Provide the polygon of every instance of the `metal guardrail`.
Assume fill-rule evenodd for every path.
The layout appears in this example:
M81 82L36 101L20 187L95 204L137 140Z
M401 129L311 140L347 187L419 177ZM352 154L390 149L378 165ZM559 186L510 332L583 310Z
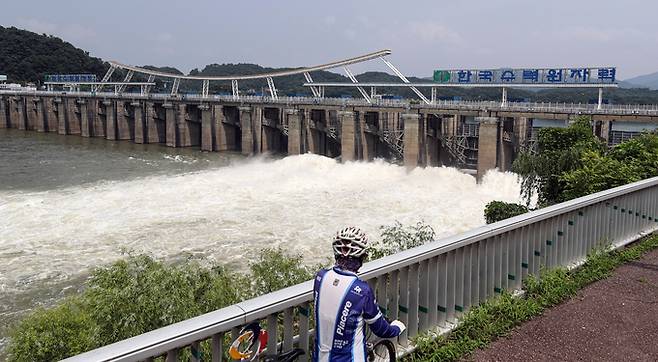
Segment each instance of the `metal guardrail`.
M611 242L617 248L658 229L658 177L587 196L532 212L437 241L365 264L360 275L373 286L378 301L389 317L402 320L409 328L396 340L400 348L410 348L409 339L424 331L453 326L468 309L506 290L517 290L528 275L537 275L542 267L572 266L582 262L589 252ZM311 341L309 309L312 299L312 282L310 281L100 348L68 359L68 361L136 361L164 355L170 360L176 360L181 350L192 347L198 351L200 341L210 341L213 361L224 360L224 336L229 333L235 338L239 326L256 320L267 319L269 338L267 348L273 348L280 342L287 349L295 344L308 351ZM283 323L279 323L279 315L283 315Z
M111 92L16 91L0 90L0 95L16 95L53 96L62 95L82 97L123 98L130 100L190 100L202 102L217 101L236 103L251 103L292 105L324 105L331 106L384 107L426 110L436 109L438 111L448 110L469 111L495 111L529 113L560 113L594 115L630 115L658 117L658 105L602 105L600 109L596 104L538 102L508 102L505 106L498 101L464 101L438 100L432 104L418 104L414 102L404 100L382 99L372 99L370 103L362 99L344 98L288 97L281 96L274 98L267 96L241 96L237 98L231 95L210 95L205 97L200 94L189 94L185 95L125 93L118 94Z

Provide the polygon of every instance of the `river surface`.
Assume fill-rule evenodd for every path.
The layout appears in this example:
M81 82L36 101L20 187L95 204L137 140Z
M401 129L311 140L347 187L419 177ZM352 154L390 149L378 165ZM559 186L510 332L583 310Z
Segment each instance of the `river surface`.
M341 164L332 159L310 154L283 158L246 157L233 153L206 153L193 149L174 149L156 145L139 145L127 142L0 129L0 324L0 338L7 324L38 305L49 304L80 286L91 269L122 257L124 251L143 252L168 259L191 254L212 261L242 267L264 247L278 246L304 253L307 262L324 261L330 254L330 237L340 226L355 225L362 227L376 240L379 236L379 227L399 221L407 225L423 220L432 226L439 237L451 235L484 224L483 211L485 204L493 199L514 202L519 201L519 186L515 174L490 172L479 186L474 178L453 168L420 168L409 172L403 167L380 161Z

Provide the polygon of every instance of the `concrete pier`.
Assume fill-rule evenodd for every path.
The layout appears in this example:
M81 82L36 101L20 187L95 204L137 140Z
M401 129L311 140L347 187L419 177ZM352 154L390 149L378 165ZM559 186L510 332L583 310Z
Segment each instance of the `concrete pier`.
M309 152L315 154L322 154L319 148L319 133L316 128L318 123L313 118L313 111L310 109L305 109L299 112L299 118L301 122L300 127L300 133L303 138L301 141L302 145L306 144L306 149L304 149L300 152Z
M178 147L178 134L177 119L176 110L174 104L167 103L162 105L165 109L166 139L166 145L170 147Z
M134 136L134 143L141 144L145 143L146 137L146 126L143 114L143 108L141 102L133 102L129 105L131 105L133 113Z
M338 114L341 124L341 158L342 162L357 160L356 137L356 122L357 122L354 111L339 111Z
M92 131L87 110L87 105L86 101L82 100L78 102L79 111L80 129L80 133L82 137L92 137Z
M260 142L261 142L260 153L266 153L284 151L286 151L281 149L282 137L282 133L284 122L286 115L283 109L279 108L263 108L261 124L261 129Z
M600 137L607 145L609 142L611 121L604 120L601 124L600 133Z
M441 120L436 116L428 114L423 114L425 129L425 158L426 166L434 167L441 165L440 153L441 143L439 138L440 136L440 124Z
M22 130L26 130L26 122L24 114L24 100L20 98L10 98L10 104L9 111L11 128L14 128Z
M147 137L148 143L166 143L166 124L165 124L157 119L157 114L155 106L153 103L147 102L145 108L145 116Z
M215 123L212 118L212 110L210 106L206 105L199 105L198 107L201 112L201 150L206 151L212 151L216 149L216 134Z
M302 124L299 112L297 109L286 109L286 114L288 121L288 155L298 155L302 153Z
M68 120L66 103L65 99L60 98L56 98L54 101L56 105L57 112L58 126L58 134L63 135L68 134Z
M369 120L365 111L360 111L358 112L360 136L361 144L360 143L361 158L366 161L372 161L377 155L377 151L378 137L376 133L378 129L377 121Z
M251 107L242 107L242 106L238 108L239 112L239 119L241 130L242 130L241 151L243 155L253 155L255 150L254 145L254 128L252 124L252 111Z
M10 128L9 114L7 104L7 99L3 97L0 97L0 128L4 129L5 128Z
M251 122L252 134L253 152L257 154L262 152L262 130L263 108L259 106L253 106L251 114Z
M483 176L488 170L496 168L498 148L498 119L494 117L475 117L479 124L478 158L477 169L477 177L478 181L481 181Z
M44 101L47 123L47 128L48 132L58 132L58 122L56 109L56 105L53 98L46 98Z
M230 111L222 105L214 105L214 112L216 128L217 151L234 151L239 149L239 145L241 141L239 117L239 111L237 112L236 123L230 122L225 113ZM231 109L236 110L236 107Z
M39 98L35 98L34 102L35 120L35 130L38 132L48 132L48 125L46 117L46 113L44 109L45 108L44 104L44 100Z
M104 108L104 112L106 125L106 139L111 140L117 140L117 123L115 115L114 102L110 101L103 101L102 104Z
M126 103L123 101L117 101L115 108L116 115L117 133L117 140L130 140L134 138L134 124L131 122L135 122L129 118L126 113Z
M424 133L419 114L404 113L401 115L404 122L404 164L409 170L423 165L423 155L421 151L423 144L421 137Z
M81 133L81 124L80 113L78 107L78 99L66 99L67 106L67 110L68 132L67 134L80 135Z

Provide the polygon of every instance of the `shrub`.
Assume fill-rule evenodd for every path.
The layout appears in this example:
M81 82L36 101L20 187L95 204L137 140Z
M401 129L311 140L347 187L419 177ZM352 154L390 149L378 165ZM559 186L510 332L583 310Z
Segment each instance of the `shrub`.
M84 309L79 298L71 298L64 303L51 309L39 309L22 320L19 327L12 332L8 351L11 361L53 361L62 359L72 355L81 353L98 346L97 339L98 326Z
M256 296L266 294L272 292L312 279L317 269L312 268L304 265L303 256L300 254L289 256L280 248L263 249L259 257L258 261L250 264L251 278L252 296Z
M492 201L486 205L484 212L487 224L490 224L496 222L519 215L523 214L528 212L528 208L523 205L512 203L508 203L500 201Z
M380 227L382 237L380 241L373 242L369 253L370 261L424 244L431 241L435 238L435 233L431 226L421 221L417 222L415 225L407 226L403 225L397 221L392 225Z

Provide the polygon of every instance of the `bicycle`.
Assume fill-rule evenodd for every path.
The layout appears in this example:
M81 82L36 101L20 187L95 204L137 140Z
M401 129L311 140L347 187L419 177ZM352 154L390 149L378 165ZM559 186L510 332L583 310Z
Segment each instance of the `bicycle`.
M261 356L267 343L268 336L267 332L261 328L259 322L254 322L241 329L240 334L232 344L229 349L229 356L236 361L253 361L257 359L264 362L293 362L306 353L303 349L298 348L285 352L279 351L275 354ZM391 340L383 339L376 342L366 342L368 362L396 362L396 349L394 344ZM370 339L371 333L369 330L367 339Z

